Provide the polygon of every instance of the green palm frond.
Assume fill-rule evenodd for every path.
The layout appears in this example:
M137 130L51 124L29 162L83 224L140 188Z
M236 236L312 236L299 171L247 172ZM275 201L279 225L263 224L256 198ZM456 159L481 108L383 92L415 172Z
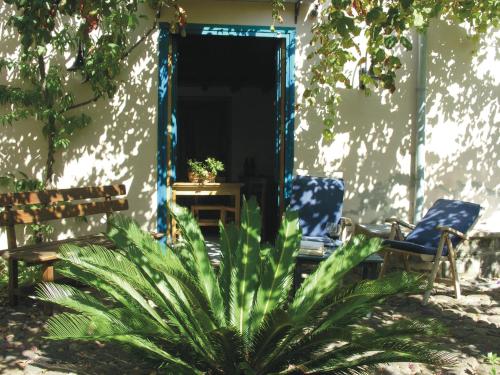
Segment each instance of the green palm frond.
M241 215L241 225L240 234L236 250L234 266L236 275L233 278L234 291L231 296L231 324L236 327L239 333L245 337L248 337L249 322L258 285L258 281L260 238L261 215L257 205L256 199L253 198L248 201L244 199Z
M299 228L298 213L291 211L285 214L284 219L279 230L276 242L276 247L270 249L262 261L262 270L260 276L260 284L257 291L255 305L252 311L251 331L255 332L261 324L263 319L272 311L283 303L289 294L293 279L293 273L295 262L295 258L298 252L301 238Z
M185 247L191 254L196 265L196 275L202 287L206 292L210 303L209 307L217 317L220 323L225 322L224 315L224 310L222 298L215 272L210 262L205 244L204 238L196 221L190 212L186 209L177 205L173 205L170 212L171 216L175 219L181 233Z
M60 314L49 319L47 327L48 337L55 340L92 340L113 341L142 350L147 357L163 363L167 373L192 374L238 374L245 375L284 374L371 374L379 363L403 361L421 362L441 366L452 363L453 357L437 350L430 342L433 336L445 334L437 321L400 321L373 327L366 315L384 299L395 294L420 292L425 282L421 277L406 273L395 273L378 280L363 281L353 285L342 285L343 276L364 259L378 250L380 241L357 238L338 249L311 274L293 296L291 289L293 273L301 238L297 212L286 212L274 244L261 246L260 231L261 216L255 200L243 201L241 226L220 225L222 259L217 273L210 264L203 236L195 220L186 209L176 206L170 209L182 235L181 240L173 246L166 246L154 240L131 219L116 214L110 222L108 236L117 248L112 250L97 246L80 247L65 245L60 251L59 273L89 286L97 292L88 293L69 286L47 283L37 287L38 298L55 303L74 312Z
M51 302L56 303L66 308L88 315L102 315L106 314L107 307L99 300L91 295L73 287L66 285L51 283L42 283L37 286L37 294L38 298L46 302Z
M124 295L130 299L127 305L133 308L137 308L144 313L148 314L161 325L167 326L163 319L148 301L147 297L153 297L154 293L151 284L147 283L137 269L129 264L131 263L120 255L113 256L112 250L97 246L78 247L66 244L61 246L59 255L60 259L70 262L74 266L78 267L111 284ZM158 303L161 299L156 294L155 299Z
M221 290L221 294L223 298L226 322L230 322L230 310L232 297L231 294L231 279L237 276L232 274L235 269L235 259L236 255L232 253L237 247L239 236L238 228L234 224L220 225L219 224L220 231L220 235L221 257L219 277L219 283Z
M291 314L297 317L298 321L315 309L317 303L320 303L329 293L333 293L340 284L343 277L347 272L355 267L365 259L376 252L380 249L380 239L365 239L362 237L356 237L338 249L325 261L321 263L317 270L306 279L297 292L293 302L290 307Z

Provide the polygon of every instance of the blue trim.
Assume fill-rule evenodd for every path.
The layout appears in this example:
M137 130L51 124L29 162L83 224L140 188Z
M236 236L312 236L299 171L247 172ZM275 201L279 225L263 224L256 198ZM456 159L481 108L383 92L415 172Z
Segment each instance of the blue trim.
M296 34L295 31L291 31L287 38L286 52L287 56L286 89L285 127L285 163L284 190L285 206L288 205L291 196L293 175L294 159L295 111L295 53L296 45L295 38Z
M168 95L168 47L169 37L168 29L161 27L158 40L159 48L159 58L158 97L158 131L157 170L157 231L161 233L165 233L167 228L167 213L166 209L167 197L167 118L168 103L167 101Z
M178 48L177 43L173 42L172 45L172 75L173 83L171 86L172 94L171 92L172 107L172 111L171 120L172 124L171 129L171 156L172 160L171 167L171 177L172 181L176 182L177 148L178 135L177 120L177 80L178 76L177 72L178 60Z
M276 50L275 60L276 68L276 77L275 100L275 119L276 123L275 132L275 163L274 170L275 176L279 176L280 172L280 165L281 161L280 157L281 143L281 125L282 121L281 110L281 100L284 94L285 94L282 90L282 58L281 43L278 43ZM280 192L281 186L280 181L277 181L275 188L278 190L277 199L276 203L278 208L280 208L281 190ZM282 215L279 209L276 213L276 217L278 218Z
M276 27L274 32L267 26L226 25L204 24L188 24L185 29L187 34L248 37L285 38L286 42L286 54L287 58L286 75L285 135L285 187L284 191L285 205L290 201L293 174L295 101L295 69L296 29L292 27ZM168 173L167 168L167 132L168 104L167 100L168 86L168 70L168 39L170 31L170 24L161 21L160 26L159 48L158 121L158 180L157 184L158 194L158 214L157 231L166 233L167 227L167 212L166 208L167 196L166 178ZM175 83L172 87L172 145L173 170L169 172L175 181L175 151L177 139L177 129L175 96ZM173 46L173 71L175 71L177 59L176 42ZM174 80L177 74L173 74Z

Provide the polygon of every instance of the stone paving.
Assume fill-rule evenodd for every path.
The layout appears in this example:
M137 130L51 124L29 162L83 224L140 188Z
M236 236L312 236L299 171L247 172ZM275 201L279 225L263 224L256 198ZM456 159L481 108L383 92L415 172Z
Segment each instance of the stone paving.
M444 338L436 337L443 345L443 349L455 353L459 363L453 368L434 370L419 364L405 363L381 366L376 374L383 375L429 374L444 375L492 375L492 366L485 362L485 357L488 352L500 353L500 280L484 280L480 282L469 282L464 286L462 299L458 301L453 298L451 288L438 285L436 293L426 307L421 305L422 296L395 296L374 311L373 317L375 322L403 318L437 318L449 329L449 336ZM89 343L85 344L47 341L43 337L43 324L47 318L35 301L27 300L14 310L6 306L5 300L0 300L0 374L10 375L29 374L61 375L66 374L156 374L154 368L148 367L137 354L126 352L113 344ZM500 368L496 369L500 375Z

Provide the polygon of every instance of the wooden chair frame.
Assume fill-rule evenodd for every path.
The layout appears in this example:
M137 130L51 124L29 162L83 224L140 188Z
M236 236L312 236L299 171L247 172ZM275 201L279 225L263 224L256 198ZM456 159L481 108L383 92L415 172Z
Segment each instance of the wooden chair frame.
M443 260L442 254L445 244L448 249L447 259L450 263L451 274L456 298L459 299L461 296L460 282L456 262L456 252L459 247L468 237L463 233L453 228L445 226L438 226L435 228L441 232L440 238L435 256L429 255L434 263L428 278L427 286L424 295L423 304L427 303L431 293L440 265ZM385 246L383 249L385 251L383 264L378 278L383 276L387 269L389 257L394 253L399 253L402 257L404 265L406 271L410 273L409 255L426 255ZM391 224L391 233L389 239L394 240L405 240L401 228L414 229L415 225L407 223L397 218L389 218L384 221ZM454 247L450 238L450 234L460 238L460 242Z

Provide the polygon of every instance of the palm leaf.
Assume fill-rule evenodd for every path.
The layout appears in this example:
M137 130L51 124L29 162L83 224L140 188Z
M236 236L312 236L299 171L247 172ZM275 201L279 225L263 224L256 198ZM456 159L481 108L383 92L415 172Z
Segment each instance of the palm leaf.
M210 305L209 307L217 318L219 322L224 322L224 308L221 293L215 273L209 259L203 236L196 221L188 210L176 205L172 205L169 212L175 220L179 228L183 238L183 242L192 255L196 265L196 275L200 284L207 294Z
M259 288L257 292L255 305L252 312L252 332L256 331L267 314L283 303L289 293L293 278L293 271L295 263L295 258L298 252L300 245L300 235L298 217L298 212L290 211L285 213L276 241L276 247L271 249L264 258L262 265L262 269Z
M216 319L211 309L207 308L210 304L203 289L196 280L183 269L182 264L174 251L164 251L152 238L149 234L141 230L133 220L117 216L112 223L112 228L107 235L120 247L126 249L129 258L136 266L148 284L162 297L162 301L154 301L167 312L170 318L191 345L193 350L213 359L215 358L214 350L210 345L206 332L215 329Z
M325 306L323 310L329 313L322 316L317 316L311 323L315 327L313 332L318 332L331 326L331 325L342 326L357 323L359 318L365 316L375 305L380 303L384 297L401 293L405 293L412 294L421 291L424 287L426 280L421 275L411 274L404 272L394 272L381 279L373 280L365 280L332 296L329 300L325 301Z
M141 276L135 268L123 265L124 268L115 269L114 266L119 266L121 262L113 262L112 255L108 254L112 251L98 246L79 247L67 244L62 246L59 251L59 258L69 262L73 265L82 269L87 272L91 273L107 282L112 284L131 299L126 302L126 306L131 306L139 307L143 312L148 314L157 322L165 328L168 326L159 314L136 288L137 287L149 293L153 290L147 282ZM160 297L156 296L155 300L159 301ZM127 270L131 271L127 274Z
M219 276L219 283L224 304L225 314L226 320L229 321L230 317L231 286L232 271L234 271L235 253L238 243L239 234L236 225L232 224L223 225L222 222L219 226L220 230L220 243L222 259L221 257Z
M362 237L356 237L335 251L328 259L321 263L317 270L306 279L298 290L290 307L291 314L296 317L297 321L300 321L316 308L316 304L322 301L329 293L333 293L339 285L344 275L350 270L355 267L365 259L380 249L380 239L366 239Z
M136 334L126 326L123 322L118 320L96 319L95 316L91 318L85 315L75 314L63 313L48 319L47 330L49 334L48 339L68 339L89 341L87 340L115 341L133 345L138 348L153 353L164 361L168 362L172 369L177 369L181 371L185 374L201 373L191 366L172 355L164 351L152 342L141 337Z
M105 315L107 308L101 301L89 294L68 285L52 283L42 283L37 286L36 293L37 298L46 302L55 303L62 306L87 315Z
M92 340L114 341L141 349L147 356L164 362L168 373L193 374L205 373L230 374L328 374L371 373L378 363L386 361L415 361L441 365L449 363L449 356L435 350L427 341L431 334L443 334L436 322L412 322L400 321L376 329L367 326L366 313L390 294L420 292L424 280L411 274L392 274L380 280L368 281L345 287L341 286L342 276L378 248L379 242L356 239L337 251L308 278L291 301L287 298L291 283L294 260L301 239L296 213L286 213L274 248L260 245L260 213L254 199L243 202L241 230L233 226L221 227L222 263L217 277L210 264L201 232L193 218L186 210L176 207L171 213L181 229L182 240L173 247L166 247L156 242L131 219L118 215L113 218L108 236L116 244L117 250L109 250L97 246L79 247L66 246L61 249L62 265L58 268L62 274L93 287L107 298L104 302L100 298L67 286L44 284L37 289L38 297L70 309L79 314L63 313L50 319L48 323L49 338L56 339Z
M255 198L252 197L249 201L243 198L243 202L240 234L235 259L235 276L232 281L232 286L235 290L232 294L231 309L231 322L241 335L246 336L249 328L249 322L258 282L259 257L261 216Z

